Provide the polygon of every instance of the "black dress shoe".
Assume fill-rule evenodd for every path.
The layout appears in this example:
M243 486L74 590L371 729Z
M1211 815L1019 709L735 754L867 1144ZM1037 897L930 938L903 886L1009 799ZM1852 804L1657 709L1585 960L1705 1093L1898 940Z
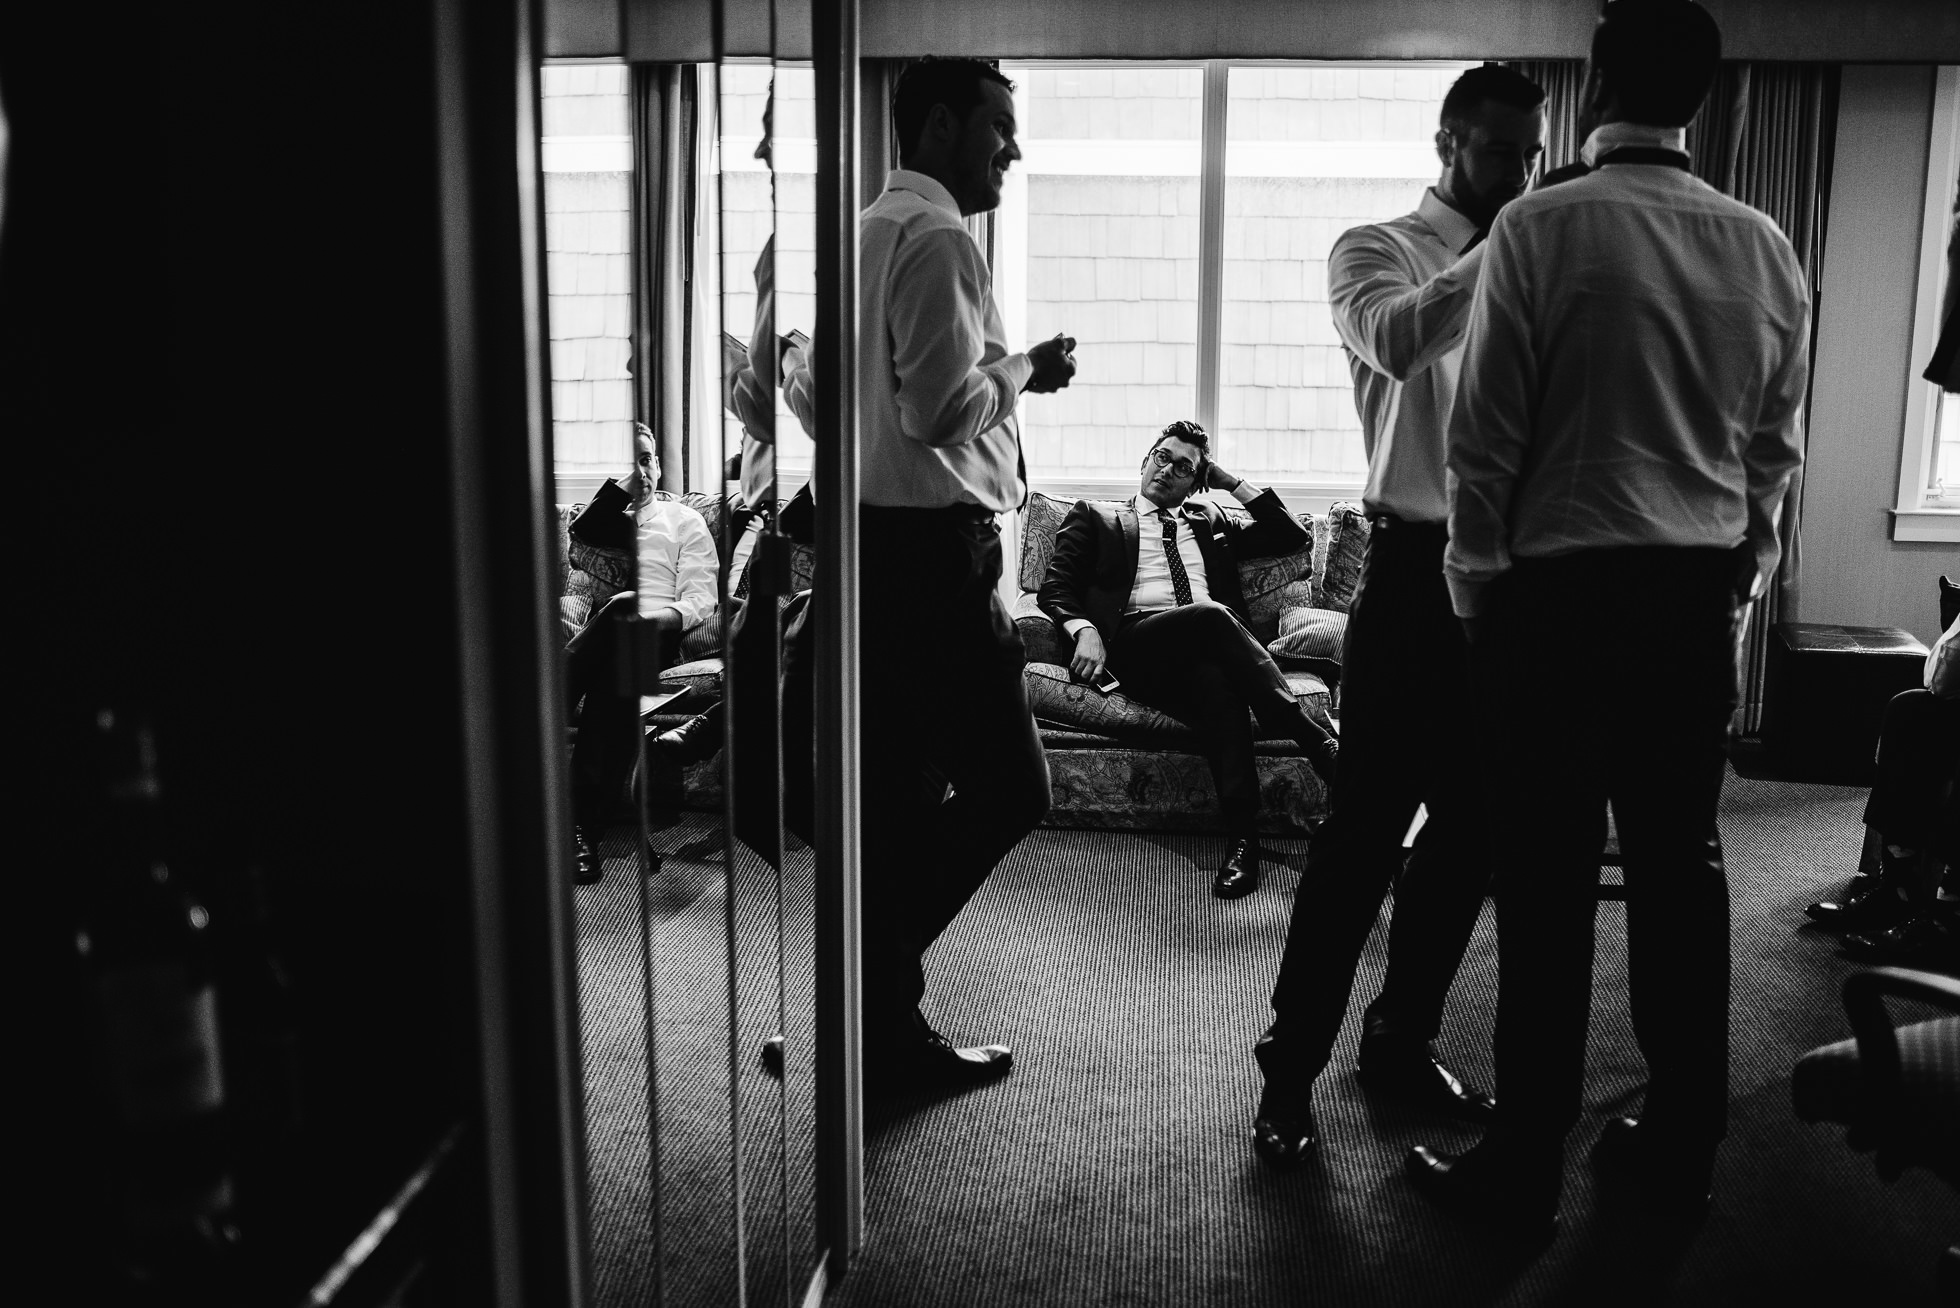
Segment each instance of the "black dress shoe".
M766 1073L779 1080L784 1076L785 1036L778 1034L767 1039L760 1048L760 1063Z
M1236 899L1246 896L1258 888L1261 876L1259 847L1254 840L1239 840L1234 842L1228 855L1217 871L1213 884L1213 894L1220 899Z
M602 880L604 873L603 863L585 829L574 824L575 883L579 885L590 885Z
M690 719L680 726L651 737L647 746L660 760L679 767L707 760L722 748L723 740L723 716L721 704L717 703L705 712Z
M1317 1152L1318 1136L1310 1098L1281 1094L1269 1086L1262 1096L1253 1127L1253 1140L1256 1152L1272 1164L1283 1169L1297 1167Z
M1815 923L1829 930L1866 932L1881 931L1897 925L1910 915L1911 905L1877 878L1859 878L1866 884L1853 886L1840 900L1813 903L1806 908L1806 913Z
M1848 934L1843 939L1844 952L1868 963L1945 971L1960 965L1960 934L1951 927L1937 910L1924 910L1887 929Z
M1013 1069L1012 1051L1003 1044L960 1048L936 1032L929 1032L924 1038L884 1049L866 1059L866 1077L872 1088L886 1093L925 1089L965 1089L1002 1078Z
M1370 1096L1469 1122L1488 1125L1494 1121L1495 1100L1490 1094L1467 1085L1429 1052L1428 1046L1363 1040L1356 1069L1357 1077Z
M1496 1233L1533 1246L1551 1241L1557 1230L1557 1173L1553 1172L1550 1184L1528 1185L1506 1170L1501 1155L1482 1145L1464 1154L1450 1154L1419 1145L1411 1149L1404 1167L1416 1187L1434 1202Z
M1606 1123L1590 1155L1603 1187L1635 1198L1646 1207L1695 1217L1705 1211L1712 1198L1711 1182L1714 1148L1677 1145L1658 1138L1636 1118L1622 1116Z

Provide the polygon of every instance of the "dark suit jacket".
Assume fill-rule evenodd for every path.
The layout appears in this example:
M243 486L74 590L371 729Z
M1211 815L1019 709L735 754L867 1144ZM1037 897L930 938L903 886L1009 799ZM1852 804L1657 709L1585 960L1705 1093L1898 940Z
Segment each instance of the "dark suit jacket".
M1138 554L1139 518L1131 504L1078 501L1057 532L1054 554L1037 597L1040 608L1060 627L1070 619L1085 618L1092 622L1107 645L1112 643L1135 583ZM1240 559L1284 556L1309 545L1309 533L1269 489L1246 505L1254 521L1243 527L1205 500L1186 502L1205 564L1210 598L1231 608L1244 622L1247 617L1236 568Z

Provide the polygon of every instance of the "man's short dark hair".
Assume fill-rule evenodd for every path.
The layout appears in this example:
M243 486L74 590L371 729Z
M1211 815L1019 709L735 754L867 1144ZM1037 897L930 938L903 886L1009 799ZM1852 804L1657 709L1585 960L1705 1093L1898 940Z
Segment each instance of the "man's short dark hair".
M1153 452L1167 440L1176 439L1197 447L1200 451L1198 470L1202 470L1210 458L1211 446L1209 434L1200 424L1190 420L1175 420L1163 428L1160 434L1146 453Z
M1479 109L1486 101L1521 110L1535 109L1545 102L1545 92L1537 83L1512 69L1496 64L1484 64L1467 70L1457 78L1446 95L1441 108L1440 125L1459 139L1468 134Z
M971 58L938 58L929 56L905 68L894 89L892 107L893 130L897 136L900 160L908 158L915 150L934 104L945 104L956 120L963 121L968 113L983 102L982 84L992 82L1012 92L1016 86L992 64Z
M1632 122L1667 127L1686 126L1698 111L1718 71L1721 54L1720 30L1706 10L1689 0L1614 0L1606 5L1592 39L1591 60L1605 87L1617 98L1621 115Z

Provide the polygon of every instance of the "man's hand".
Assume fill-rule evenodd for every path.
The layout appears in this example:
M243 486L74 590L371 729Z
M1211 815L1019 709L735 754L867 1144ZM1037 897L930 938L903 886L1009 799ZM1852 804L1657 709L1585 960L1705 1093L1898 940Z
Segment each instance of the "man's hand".
M1225 470L1215 462L1206 461L1206 489L1230 492L1236 490L1242 483L1242 479Z
M1070 666L1072 673L1080 680L1086 683L1093 683L1101 674L1106 666L1107 654L1103 640L1094 625L1082 627L1076 638L1075 651Z
M620 480L619 484L628 497L630 505L636 508L641 504L644 493L643 483L638 469L636 466L627 476Z
M1053 393L1068 386L1077 369L1072 352L1076 343L1074 338L1059 334L1054 338L1041 342L1029 348L1027 352L1034 369L1024 389L1033 393Z

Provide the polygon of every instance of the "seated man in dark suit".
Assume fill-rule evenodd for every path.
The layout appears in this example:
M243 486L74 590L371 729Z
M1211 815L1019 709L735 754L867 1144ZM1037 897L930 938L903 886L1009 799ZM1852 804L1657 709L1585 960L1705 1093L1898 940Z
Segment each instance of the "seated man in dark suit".
M1167 426L1143 458L1139 495L1123 506L1078 502L1057 533L1054 555L1037 598L1042 610L1075 641L1072 672L1092 683L1108 669L1136 699L1176 715L1199 733L1227 821L1237 837L1213 884L1220 898L1238 898L1256 889L1261 873L1255 827L1259 800L1250 712L1267 732L1295 739L1324 782L1332 777L1338 743L1301 706L1266 648L1247 628L1237 569L1239 559L1289 555L1309 545L1309 535L1271 490L1260 492L1209 459L1209 434L1195 422L1177 421ZM1249 509L1254 521L1243 527L1207 502L1187 498L1200 489L1228 490Z

